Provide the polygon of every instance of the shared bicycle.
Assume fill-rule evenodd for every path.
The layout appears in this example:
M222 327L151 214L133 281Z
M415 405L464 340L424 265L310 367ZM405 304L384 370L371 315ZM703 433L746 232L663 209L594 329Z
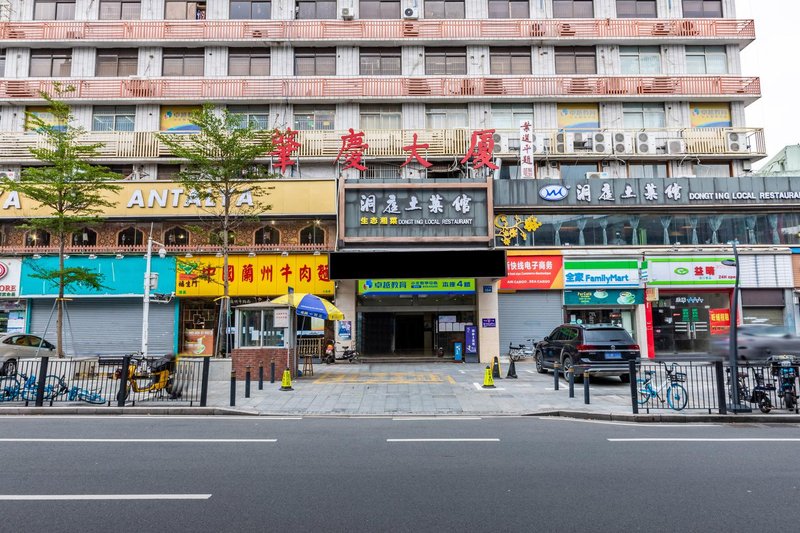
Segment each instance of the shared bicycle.
M645 377L637 379L638 400L639 405L645 405L652 399L657 399L660 404L666 403L672 410L681 411L686 407L688 400L687 392L682 383L686 382L686 374L681 372L677 372L677 364L673 362L670 366L663 362L666 378L660 384L656 383L656 378L657 372L654 370L645 370L643 373Z

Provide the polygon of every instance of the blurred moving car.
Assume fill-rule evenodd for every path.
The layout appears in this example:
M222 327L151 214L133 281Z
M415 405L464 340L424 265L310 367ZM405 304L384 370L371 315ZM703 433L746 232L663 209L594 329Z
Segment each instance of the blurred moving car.
M16 334L6 334L0 337L0 374L8 376L16 374L18 360L22 358L27 358L48 354L55 349L54 345L38 336L27 334Z
M738 358L744 360L764 360L773 355L783 354L800 355L800 338L785 327L765 324L745 324L737 327L738 349ZM714 335L712 339L712 351L713 355L728 357L730 352L730 344L729 335Z

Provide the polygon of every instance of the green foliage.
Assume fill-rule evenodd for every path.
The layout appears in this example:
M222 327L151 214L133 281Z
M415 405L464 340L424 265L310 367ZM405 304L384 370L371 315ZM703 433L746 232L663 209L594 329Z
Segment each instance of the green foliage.
M26 259L25 261L26 267L32 270L30 277L43 280L57 286L59 278L64 280L64 287L66 292L74 293L80 287L96 291L109 288L102 284L102 276L85 268L79 267L66 267L62 269L47 269L40 266L34 260Z

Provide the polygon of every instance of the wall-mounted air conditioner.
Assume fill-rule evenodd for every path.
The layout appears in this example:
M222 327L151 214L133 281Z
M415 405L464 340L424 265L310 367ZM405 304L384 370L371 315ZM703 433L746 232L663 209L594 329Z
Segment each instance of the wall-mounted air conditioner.
M666 153L672 155L682 155L686 153L686 143L682 140L678 139L666 140L665 151Z
M739 153L748 151L746 135L740 132L731 132L725 134L726 148L726 152L732 152Z
M544 132L532 132L530 135L531 143L535 154L541 154L547 152L547 139L549 139L549 134Z
M613 135L613 152L616 154L633 154L635 150L634 149L633 136L627 132L615 132Z
M592 152L597 153L610 154L612 150L612 134L609 132L602 131L604 132L595 132L592 136Z
M602 171L604 172L587 172L585 175L586 179L593 179L606 180L610 178L610 176L608 172Z
M556 143L555 152L558 154L565 154L574 152L575 134L567 132L560 132L556 134Z
M592 143L592 139L593 133L589 132L576 132L573 134L574 150L586 150L590 149Z
M656 155L656 145L654 136L647 132L637 132L635 138L636 152L641 155Z
M340 10L340 14L342 19L345 20L352 20L354 17L354 12L353 8L349 7L342 7Z
M403 18L409 20L415 20L419 18L419 9L416 7L408 7L403 10Z
M0 179L7 179L16 181L17 179L17 173L14 171L0 171Z
M508 135L504 135L497 133L493 134L494 146L494 153L509 153L511 150L511 148Z

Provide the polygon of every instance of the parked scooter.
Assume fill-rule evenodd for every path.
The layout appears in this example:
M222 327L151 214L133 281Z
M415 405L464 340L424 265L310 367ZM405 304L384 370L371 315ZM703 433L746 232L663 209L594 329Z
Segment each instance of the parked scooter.
M791 355L774 355L766 359L770 366L772 374L777 383L778 396L782 399L785 406L788 410L795 410L797 403L797 395L796 382L800 365L800 357Z
M358 362L359 353L354 349L350 349L348 345L342 347L341 355L337 355L335 344L331 339L325 342L324 354L321 361L327 364L332 364L338 361L348 361L352 363Z

